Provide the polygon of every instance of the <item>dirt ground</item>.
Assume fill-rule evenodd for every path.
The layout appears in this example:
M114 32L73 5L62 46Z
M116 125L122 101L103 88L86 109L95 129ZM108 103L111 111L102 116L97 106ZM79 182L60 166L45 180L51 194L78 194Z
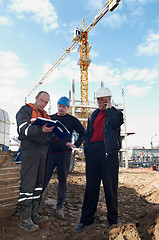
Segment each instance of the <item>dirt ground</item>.
M105 200L102 185L101 188L100 197L95 217L95 224L84 231L80 233L74 233L72 230L79 222L85 186L85 163L78 160L75 164L75 168L68 178L68 192L66 201L64 205L65 219L61 220L57 219L55 212L57 194L57 177L55 172L44 195L44 213L49 217L49 221L42 226L38 232L32 233L28 233L19 228L19 211L18 207L15 214L9 218L0 220L0 240L77 240L136 240L159 240L159 171L152 171L137 169L120 169L119 178L119 224L109 227L107 222Z

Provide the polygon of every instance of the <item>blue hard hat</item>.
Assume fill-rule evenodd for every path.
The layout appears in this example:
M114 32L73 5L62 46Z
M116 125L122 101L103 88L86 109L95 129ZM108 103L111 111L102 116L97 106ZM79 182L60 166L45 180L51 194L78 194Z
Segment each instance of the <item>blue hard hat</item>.
M70 105L70 101L67 97L63 96L65 97L61 97L58 101L57 104L59 104L64 105L69 107Z

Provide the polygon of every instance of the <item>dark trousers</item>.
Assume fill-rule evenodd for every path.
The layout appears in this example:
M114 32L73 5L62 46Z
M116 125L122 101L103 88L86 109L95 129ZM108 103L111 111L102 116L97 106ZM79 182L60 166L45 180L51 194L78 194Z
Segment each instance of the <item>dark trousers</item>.
M66 191L67 185L66 187L67 182L67 178L69 173L70 163L71 152L69 151L64 151L66 152L58 153L48 153L46 165L45 183L44 184L43 191L45 190L50 180L52 175L55 168L56 167L57 167L58 183L58 199L65 199L66 197Z
M46 145L41 145L33 142L31 141L25 140L21 142L21 174L20 193L18 201L19 205L24 205L26 206L32 203L32 200L39 199L41 195L43 185L44 183L45 173L46 155L47 157L48 146Z
M101 180L104 188L107 211L107 218L110 225L118 223L118 174L119 166L118 155L117 153L106 156L103 142L97 142L95 143L91 143L89 147L88 151L86 155L86 186L84 200L82 208L82 213L80 222L84 224L90 224L94 223L94 214L95 214L98 202Z

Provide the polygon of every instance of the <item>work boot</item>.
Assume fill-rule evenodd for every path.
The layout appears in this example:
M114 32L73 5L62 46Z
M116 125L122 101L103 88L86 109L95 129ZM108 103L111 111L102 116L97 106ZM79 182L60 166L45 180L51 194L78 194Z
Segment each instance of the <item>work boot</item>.
M32 219L35 224L41 224L47 221L48 221L48 217L46 216L42 216L38 214L39 200L33 200L32 205Z
M63 206L64 199L62 198L58 198L56 208L56 213L58 218L60 219L64 219L64 215Z
M40 198L39 197L38 208L38 214L41 214L42 213L44 209L43 207L42 194Z
M32 208L32 204L31 204L27 206L20 206L20 227L25 230L29 232L34 232L39 230L39 226L35 224L34 223L31 218Z

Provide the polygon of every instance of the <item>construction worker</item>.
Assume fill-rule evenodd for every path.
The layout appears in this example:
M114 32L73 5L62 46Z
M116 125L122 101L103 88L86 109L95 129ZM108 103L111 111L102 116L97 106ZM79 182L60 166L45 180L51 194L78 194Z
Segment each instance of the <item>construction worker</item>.
M64 201L66 197L66 188L68 173L69 175L70 161L72 148L77 148L82 144L85 131L82 125L79 120L75 117L67 113L70 105L70 100L66 97L64 96L59 99L57 103L58 107L58 111L57 113L50 116L51 120L58 120L65 125L65 127L69 130L70 134L70 135L62 140L60 140L56 137L54 137L51 141L47 157L46 170L45 182L44 186L43 191L45 190L50 180L54 170L56 166L57 168L58 182L58 196L56 209L56 213L59 219L60 218L64 218L63 205ZM79 135L77 140L73 143L71 142L73 131L76 131Z
M50 97L48 93L44 91L40 91L37 96L34 104L30 103L23 106L21 108L16 115L17 127L18 132L21 143L21 174L20 193L19 197L18 202L20 206L20 227L26 231L33 232L39 230L39 225L44 222L49 218L47 217L41 216L37 213L39 201L44 183L45 170L46 158L47 153L52 134L53 127L48 128L46 125L42 126L32 125L33 121L38 117L50 118L49 117L44 109L50 99Z
M111 99L112 95L110 90L105 87L100 87L96 92L96 96L99 108L95 110L89 118L88 121L87 131L86 132L84 142L84 148L86 159L86 186L84 199L82 208L82 212L80 220L80 224L73 229L74 232L81 232L86 228L94 223L94 214L95 214L98 202L101 180L104 188L107 210L107 218L110 225L117 224L118 220L118 201L117 197L118 187L118 168L119 170L118 152L121 146L120 137L120 127L123 122L123 113L111 105Z

